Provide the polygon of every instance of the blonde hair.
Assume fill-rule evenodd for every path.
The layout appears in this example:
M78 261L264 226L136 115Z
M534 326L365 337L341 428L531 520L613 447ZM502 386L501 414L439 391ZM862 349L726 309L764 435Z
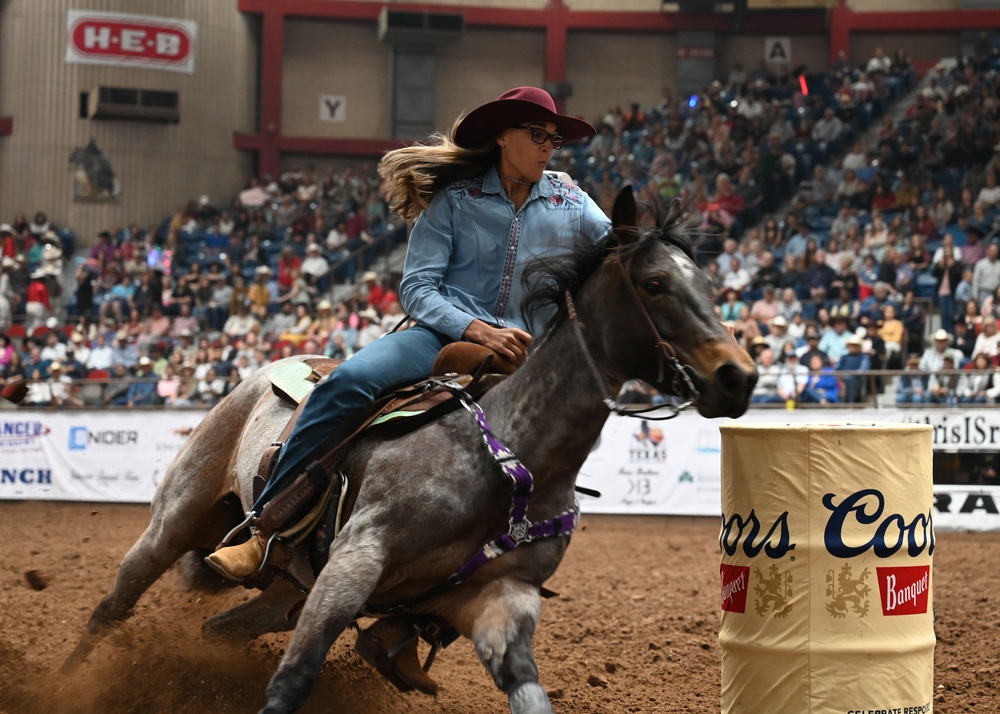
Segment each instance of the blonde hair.
M391 209L406 220L415 220L426 207L437 192L456 180L467 179L481 174L498 161L500 149L493 139L479 147L467 148L457 145L453 138L460 119L455 124L448 136L438 133L432 135L428 141L388 152L380 161L378 168L384 194Z

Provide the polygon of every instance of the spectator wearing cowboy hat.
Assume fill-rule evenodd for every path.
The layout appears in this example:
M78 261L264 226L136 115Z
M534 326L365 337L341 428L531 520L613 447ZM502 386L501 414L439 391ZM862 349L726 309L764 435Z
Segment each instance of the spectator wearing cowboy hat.
M63 366L59 361L54 361L48 367L50 384L51 406L82 406L83 402L74 395L70 387L73 380L65 371Z
M774 316L768 324L768 333L765 338L770 348L776 356L783 354L785 342L795 342L788 334L788 321L780 314Z
M370 345L383 334L378 311L371 306L357 313L360 321L359 324L358 336L355 343L355 349L359 350Z
M526 321L520 309L524 295L521 276L527 261L542 251L555 258L581 240L598 241L610 231L610 221L597 204L581 189L544 173L554 151L565 143L595 135L594 127L582 120L559 114L551 95L536 87L518 87L479 107L457 122L448 136L436 136L431 142L390 151L378 165L389 205L405 220L416 220L409 241L400 291L402 306L418 324L379 339L350 358L315 387L277 461L273 475L251 512L256 513L300 473L312 457L313 444L343 440L352 420L390 386L428 377L439 350L448 343L464 340L484 345L513 367L523 362L533 339L540 338L544 321ZM231 578L242 579L257 572L263 560L267 534L255 530L248 543L218 551L207 558L209 565Z
M47 283L48 271L40 268L30 274L30 282L27 290L25 312L28 323L26 327L29 333L44 324L51 314L52 308L50 295Z
M247 298L253 308L263 306L266 310L273 300L269 284L273 276L273 270L267 265L260 265L255 269L253 283L248 287Z
M156 397L156 390L158 379L153 372L153 362L149 357L144 355L137 360L135 375L126 392L125 405L129 407L150 405L155 403Z
M311 242L306 247L306 257L303 261L301 267L301 272L310 279L310 282L318 287L321 291L326 289L326 280L330 267L329 263L323 255L322 248L317 242Z

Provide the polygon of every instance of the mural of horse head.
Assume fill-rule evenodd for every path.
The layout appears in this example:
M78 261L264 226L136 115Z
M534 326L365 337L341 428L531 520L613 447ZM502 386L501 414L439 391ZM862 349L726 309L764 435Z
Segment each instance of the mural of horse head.
M92 138L85 147L77 147L70 154L69 163L74 169L74 198L78 201L102 201L115 200L119 196L121 188L110 162Z

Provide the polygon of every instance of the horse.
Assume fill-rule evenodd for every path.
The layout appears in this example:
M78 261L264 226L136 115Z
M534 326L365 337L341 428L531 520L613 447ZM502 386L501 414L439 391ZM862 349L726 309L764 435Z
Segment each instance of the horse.
M202 635L242 640L295 627L291 640L266 690L263 713L292 712L305 703L335 640L367 608L411 601L410 613L441 618L471 642L497 687L506 694L511 714L553 714L552 706L539 678L531 640L541 613L541 588L563 558L570 538L522 539L517 548L491 559L454 588L439 588L486 542L510 531L512 488L484 442L483 422L535 477L525 517L537 523L576 511L575 478L606 422L615 396L626 380L638 378L693 403L703 417L738 417L745 412L757 377L756 366L713 311L711 283L696 263L679 211L673 210L659 227L639 229L633 192L627 188L616 197L609 236L534 265L524 277L531 282L525 309L549 311L550 329L518 370L478 398L483 423L460 408L405 435L364 435L344 454L337 468L350 476L345 525L332 543L327 562L313 579L306 554L296 551L289 569L312 586L302 606L302 591L277 577L253 600L205 621ZM289 417L289 407L273 396L266 367L254 373L204 417L170 465L153 499L149 526L124 557L112 590L94 610L83 638L70 659L78 662L113 625L127 618L145 590L189 550L210 549L244 516L231 505L235 493L249 509L253 476L265 448L274 441Z

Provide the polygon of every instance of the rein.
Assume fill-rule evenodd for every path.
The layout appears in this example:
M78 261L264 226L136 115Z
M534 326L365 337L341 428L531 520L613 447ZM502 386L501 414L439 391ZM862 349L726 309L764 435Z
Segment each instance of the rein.
M688 372L689 367L681 363L672 344L663 338L641 300L631 280L626 264L618 257L616 260L628 289L628 293L644 318L653 336L658 360L658 377L657 384L663 384L668 369L672 375L670 387L674 394L682 399L682 404L663 406L658 405L647 409L627 410L618 406L615 395L603 396L602 401L609 410L621 416L636 417L640 416L655 421L668 420L674 418L682 411L696 402L700 395ZM579 319L571 294L567 289L565 296L568 318L573 327L574 334L583 353L588 366L601 392L606 392L605 383L583 335L584 325ZM671 409L670 415L658 417L644 416L650 412L665 409Z

